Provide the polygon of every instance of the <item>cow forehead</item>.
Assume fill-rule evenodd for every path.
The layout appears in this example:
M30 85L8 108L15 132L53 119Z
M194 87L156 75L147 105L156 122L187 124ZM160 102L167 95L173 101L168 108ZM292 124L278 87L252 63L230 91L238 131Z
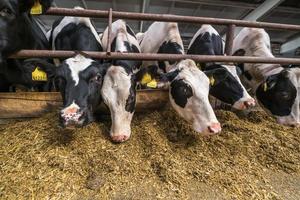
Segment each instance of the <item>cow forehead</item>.
M79 81L79 74L80 72L85 70L86 69L90 66L91 66L94 61L92 59L86 58L85 57L81 55L77 55L76 57L70 58L66 60L66 63L68 67L71 72L71 76L75 83L75 86L78 85Z

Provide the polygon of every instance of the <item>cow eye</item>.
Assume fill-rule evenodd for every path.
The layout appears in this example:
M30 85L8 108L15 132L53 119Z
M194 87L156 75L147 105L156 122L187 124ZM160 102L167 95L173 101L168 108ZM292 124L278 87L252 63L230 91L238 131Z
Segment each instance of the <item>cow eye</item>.
M93 76L91 80L90 78L90 82L95 82L100 83L102 79L102 76L100 74L96 74L98 75Z
M277 94L279 98L280 97L281 99L288 100L290 99L290 97L289 93L285 92L282 92Z
M12 11L8 8L4 8L0 11L0 15L4 17L12 14Z

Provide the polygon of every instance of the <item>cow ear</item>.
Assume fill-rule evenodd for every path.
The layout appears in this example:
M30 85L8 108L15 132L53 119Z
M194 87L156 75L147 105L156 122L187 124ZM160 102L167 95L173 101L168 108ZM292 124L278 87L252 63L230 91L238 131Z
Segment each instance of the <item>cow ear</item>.
M98 65L98 67L100 71L101 76L104 77L107 71L107 70L111 65L111 63L102 63Z
M209 79L210 86L214 86L219 84L219 83L224 81L229 75L229 71L224 68L219 68L217 69L210 70L204 71L204 72Z
M243 49L239 49L233 53L232 56L245 56L245 50Z
M35 14L41 14L46 12L51 6L53 2L53 0L19 0L19 9L21 13L30 11L30 13L34 15Z
M55 65L44 60L40 59L34 61L34 65L38 67L42 70L47 73L48 77L54 77L56 76L57 68Z
M276 86L277 76L273 76L275 75L268 77L266 81L265 82L261 84L261 86L264 92L266 92L271 89L274 88L275 84Z
M161 75L159 80L163 82L171 82L177 77L181 70L177 69L175 70L167 73L161 74Z
M23 1L25 0L20 0L18 1L19 9L20 13L27 12L34 6L35 2L35 0L29 0Z

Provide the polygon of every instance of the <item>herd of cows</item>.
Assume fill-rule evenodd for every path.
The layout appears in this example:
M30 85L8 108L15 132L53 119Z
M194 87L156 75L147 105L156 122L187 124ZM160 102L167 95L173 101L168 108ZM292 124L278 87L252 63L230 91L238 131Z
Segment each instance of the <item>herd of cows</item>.
M129 139L131 132L131 121L135 110L137 86L155 88L168 87L171 105L180 116L190 123L195 131L208 135L215 134L221 132L221 126L216 117L209 101L209 95L240 110L248 109L256 105L256 101L250 95L255 96L257 101L264 110L277 119L278 123L291 126L300 126L300 67L284 67L278 64L255 64L237 63L233 64L213 63L197 63L189 59L178 61L94 60L81 53L71 58L63 59L43 59L39 58L21 59L11 59L10 55L21 49L53 50L96 51L107 51L108 28L99 36L89 18L77 17L62 17L54 22L50 31L46 32L34 17L30 16L30 11L36 2L35 0L7 0L0 2L0 91L5 92L11 91L13 85L22 85L28 88L34 88L39 91L50 91L54 89L60 91L63 99L63 107L59 115L59 121L63 127L74 126L83 126L93 121L93 111L103 101L110 110L112 122L110 133L111 139L115 142L123 142ZM145 33L139 33L135 34L124 20L113 21L111 36L112 40L111 49L114 52L148 53L185 54L177 23L161 22L154 22ZM233 55L244 56L273 57L270 46L270 39L268 35L263 29L251 28L244 28L235 38L233 48ZM207 55L224 55L224 44L221 37L211 25L202 25L192 39L187 50L187 54ZM33 78L33 72L37 70L46 74L46 79L41 81ZM52 0L39 0L44 13L51 5Z

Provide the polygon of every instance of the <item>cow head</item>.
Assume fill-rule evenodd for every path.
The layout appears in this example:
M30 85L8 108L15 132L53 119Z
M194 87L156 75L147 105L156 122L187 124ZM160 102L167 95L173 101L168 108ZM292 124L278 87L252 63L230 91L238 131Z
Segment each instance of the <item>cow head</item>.
M300 70L295 68L288 70L286 69L277 74L269 76L264 82L259 85L256 91L256 97L261 106L269 113L271 113L277 119L278 123L286 125L296 126L300 126L300 103L299 96Z
M240 81L237 75L236 68L235 66L214 64L206 68L210 70L203 71L210 79L210 94L225 103L232 105L234 109L243 110L255 106L255 101L248 93Z
M205 74L198 69L194 61L190 60L184 60L179 62L176 68L178 69L172 71L165 74L170 82L169 94L171 103L173 107L181 117L192 124L193 129L197 132L207 135L215 134L221 131L220 123L219 123L209 102L208 96L209 90L209 80Z
M93 120L93 112L96 106L101 103L101 93L100 93L103 81L104 76L107 68L107 64L101 64L91 59L85 57L81 55L77 55L64 61L56 70L56 83L61 93L63 100L63 108L60 112L60 122L62 127L81 126L85 125L89 123Z
M110 135L113 142L123 142L129 139L131 132L131 123L133 115L135 110L136 96L136 85L135 76L129 63L131 61L116 61L109 67L106 74L104 78L103 85L101 92L104 103L108 106L111 114L112 123L110 131Z
M27 36L24 30L21 30L20 26L24 26L25 22L24 18L22 17L24 13L29 13L34 6L35 2L39 2L44 12L50 7L53 0L2 0L0 3L0 47L0 63L2 63L5 58L10 54L16 51L16 43L20 43L25 42L23 38ZM28 29L28 27L25 28Z

